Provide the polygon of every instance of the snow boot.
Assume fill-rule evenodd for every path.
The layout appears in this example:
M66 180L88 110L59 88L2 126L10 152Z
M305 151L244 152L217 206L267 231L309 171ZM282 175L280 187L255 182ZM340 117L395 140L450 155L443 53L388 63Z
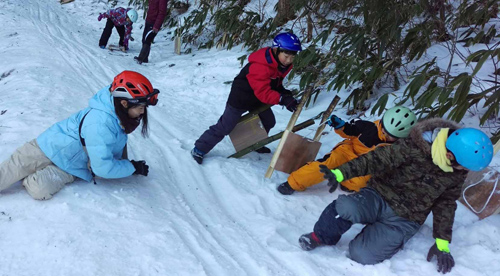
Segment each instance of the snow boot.
M204 153L195 147L191 150L191 154L194 159L197 163L201 165L202 164L205 153Z
M288 182L285 182L281 184L277 187L277 189L281 194L286 195L290 195L294 193L295 191L289 184Z
M139 64L146 63L148 63L148 59L150 51L150 47L152 47L148 44L144 44L143 43L142 48L138 57L134 57L134 59L136 59Z
M136 56L135 55L134 60L137 60L135 61L139 64L145 63L148 63L148 60L147 59L143 61L140 61L138 56Z
M257 149L254 151L261 154L266 153L271 153L271 150L268 148L264 146L265 147L262 147L258 149Z
M299 243L302 249L306 251L308 251L312 250L321 245L321 243L318 238L314 232L313 232L306 234L302 235L299 239Z

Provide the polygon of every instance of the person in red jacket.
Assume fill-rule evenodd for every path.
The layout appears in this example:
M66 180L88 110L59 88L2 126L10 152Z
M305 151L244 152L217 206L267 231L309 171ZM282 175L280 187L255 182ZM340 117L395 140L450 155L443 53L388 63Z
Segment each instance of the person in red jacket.
M147 11L146 22L143 33L142 40L142 48L139 55L133 58L140 64L144 63L148 63L148 59L151 45L153 41L160 29L167 13L167 4L168 0L149 0L148 13Z
M232 84L231 91L223 114L215 125L206 130L196 142L191 154L198 164L202 163L204 155L208 153L218 143L235 128L242 114L248 111L254 110L263 104L274 105L279 104L286 107L291 113L297 109L298 102L293 96L290 90L285 89L282 84L283 80L293 67L293 61L298 51L302 51L300 40L296 35L289 33L280 33L273 39L273 47L269 47L263 48L251 54L248 59L248 63L235 78ZM264 128L268 132L275 124L275 118L271 109L267 109L259 114L260 119ZM263 147L255 151L262 153L270 153L270 149Z

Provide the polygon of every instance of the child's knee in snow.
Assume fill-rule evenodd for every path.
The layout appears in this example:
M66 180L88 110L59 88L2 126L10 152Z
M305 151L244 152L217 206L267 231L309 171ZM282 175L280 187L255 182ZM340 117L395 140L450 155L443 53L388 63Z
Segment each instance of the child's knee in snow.
M340 195L336 201L336 209L339 216L347 220L351 220L353 216L353 214L356 214L358 206L357 205L352 199L350 196L342 195Z
M350 243L349 248L349 252L348 257L358 263L365 265L370 265L375 264L381 262L375 258L375 256L364 248L361 248Z

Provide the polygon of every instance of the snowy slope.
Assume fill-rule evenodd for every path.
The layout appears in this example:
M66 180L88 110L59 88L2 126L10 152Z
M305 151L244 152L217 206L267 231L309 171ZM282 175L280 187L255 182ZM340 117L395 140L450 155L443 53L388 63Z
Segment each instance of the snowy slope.
M297 242L299 235L310 231L322 211L339 193L329 194L324 184L318 185L305 192L286 197L280 195L274 188L286 179L286 174L276 172L270 180L263 177L272 156L252 153L241 159L226 159L234 150L227 138L207 156L203 166L198 166L188 153L194 142L207 127L216 122L224 107L231 86L223 83L232 80L240 69L237 57L247 53L238 47L230 51L221 50L195 51L188 55L175 56L168 29L161 31L153 46L149 64L139 66L131 58L140 51L142 19L134 25L135 42L131 42L129 54L111 53L96 46L105 22L96 21L98 13L108 9L105 1L81 0L62 6L55 0L2 0L0 7L0 92L0 160L4 160L18 147L37 136L52 124L87 106L88 99L122 70L134 70L146 75L161 92L159 105L150 109L150 138L144 139L136 132L129 138L129 156L134 159L145 159L150 165L149 177L135 176L117 180L97 179L97 186L80 180L69 185L49 201L34 201L19 183L0 193L0 275L438 275L435 262L429 264L425 259L428 249L433 243L431 217L405 248L391 259L375 266L363 266L352 261L345 256L349 241L360 231L361 225L356 225L342 238L337 247L323 247L311 252L302 252ZM449 275L500 275L500 215L480 221L464 207L459 204L451 249L457 265ZM302 113L299 122L314 116L326 108L334 93L323 93L316 105ZM291 114L280 107L273 107L278 121L273 133L284 130ZM341 138L331 134L324 137L320 155L327 153ZM310 137L315 129L314 125L300 133ZM346 119L345 110L338 108L335 113ZM117 35L115 31L109 43L117 43Z

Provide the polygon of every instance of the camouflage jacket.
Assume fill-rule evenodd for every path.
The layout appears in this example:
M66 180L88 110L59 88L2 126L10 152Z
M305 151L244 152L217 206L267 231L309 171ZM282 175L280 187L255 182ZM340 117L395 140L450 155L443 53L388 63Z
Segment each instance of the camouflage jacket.
M422 135L426 131L431 131L437 128L450 128L457 129L461 127L453 122L438 118L421 121L413 127L408 138L399 140L391 146L380 147L372 151L338 167L346 179L366 175L373 175L367 184L377 190L397 214L402 217L421 224L425 222L427 216L432 211L434 216L433 227L433 237L451 241L452 231L456 207L456 200L460 197L461 188L466 176L466 171L445 172L433 163L431 155L431 144L423 139Z

